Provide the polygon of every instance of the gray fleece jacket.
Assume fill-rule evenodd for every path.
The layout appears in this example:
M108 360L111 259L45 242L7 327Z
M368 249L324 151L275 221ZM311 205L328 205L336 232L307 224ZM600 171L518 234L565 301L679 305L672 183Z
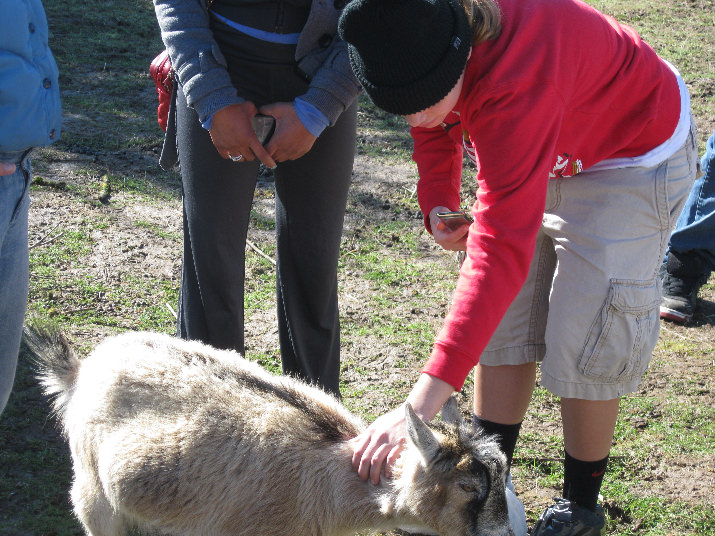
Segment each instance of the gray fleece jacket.
M154 0L154 6L162 37L189 105L196 110L202 123L212 114L228 105L242 102L231 80L226 67L227 63L214 38L209 23L209 16L205 6L205 0ZM361 88L350 67L346 43L337 36L337 23L341 9L334 7L340 0L313 0L309 16L297 45L296 56L299 66L311 80L309 90L300 97L312 104L322 112L333 125L341 114L354 100L360 92ZM327 39L323 38L326 34L333 38L325 47Z

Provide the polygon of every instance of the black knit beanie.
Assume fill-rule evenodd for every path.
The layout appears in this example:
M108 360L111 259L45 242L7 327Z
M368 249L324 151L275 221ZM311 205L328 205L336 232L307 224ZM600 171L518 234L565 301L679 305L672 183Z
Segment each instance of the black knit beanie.
M357 78L376 106L397 115L409 115L433 106L440 101L453 89L464 70L471 46L471 31L466 13L458 0L352 0L346 6L340 18L338 26L340 37L348 43L351 66Z

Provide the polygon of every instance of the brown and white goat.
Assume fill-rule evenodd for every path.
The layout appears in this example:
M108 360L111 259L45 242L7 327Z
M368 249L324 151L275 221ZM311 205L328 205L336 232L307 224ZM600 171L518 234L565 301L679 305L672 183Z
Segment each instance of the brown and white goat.
M216 350L202 344L153 333L127 333L105 339L86 359L79 359L56 328L26 328L26 338L41 367L39 377L47 394L54 396L54 407L70 445L75 476L71 496L76 514L91 536L119 536L133 527L151 533L178 535L331 536L401 527L448 536L512 535L508 520L505 492L506 460L493 441L477 434L469 426L439 422L427 425L406 405L409 439L392 477L375 486L360 479L352 467L349 440L364 430L364 424L335 399L321 390L290 378L272 375L234 352ZM443 420L461 420L453 399L443 410Z

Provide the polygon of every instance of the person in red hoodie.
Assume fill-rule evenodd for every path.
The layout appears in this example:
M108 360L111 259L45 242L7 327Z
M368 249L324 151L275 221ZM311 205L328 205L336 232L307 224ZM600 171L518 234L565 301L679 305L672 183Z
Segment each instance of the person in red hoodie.
M475 368L475 423L498 437L510 463L540 365L541 385L560 398L565 450L564 496L542 514L532 534L601 534L606 520L597 501L611 446L621 396L637 389L658 338L660 290L658 272L672 230L696 174L697 150L688 92L676 69L656 54L633 29L577 0L396 0L352 0L338 22L340 35L348 44L353 72L377 107L405 117L410 126L419 174L418 196L427 229L446 250L466 250L450 310L423 371L407 399L420 416L430 421L454 390L460 390L467 375ZM400 453L405 436L404 411L400 408L378 418L354 443L353 465L362 477L376 483ZM459 209L463 148L476 165L478 189L472 224L451 231L436 214Z

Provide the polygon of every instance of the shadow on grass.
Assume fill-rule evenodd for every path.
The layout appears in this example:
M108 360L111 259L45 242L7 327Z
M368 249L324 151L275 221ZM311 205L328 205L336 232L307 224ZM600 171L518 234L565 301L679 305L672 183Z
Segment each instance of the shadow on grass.
M699 299L694 318L691 325L695 327L704 326L706 325L715 326L715 302L704 299Z
M34 368L24 347L20 355L14 389L4 413L0 417L0 536L79 536L83 534L79 524L73 516L69 495L72 477L69 449L54 419L50 417L50 404L42 393L34 376Z

